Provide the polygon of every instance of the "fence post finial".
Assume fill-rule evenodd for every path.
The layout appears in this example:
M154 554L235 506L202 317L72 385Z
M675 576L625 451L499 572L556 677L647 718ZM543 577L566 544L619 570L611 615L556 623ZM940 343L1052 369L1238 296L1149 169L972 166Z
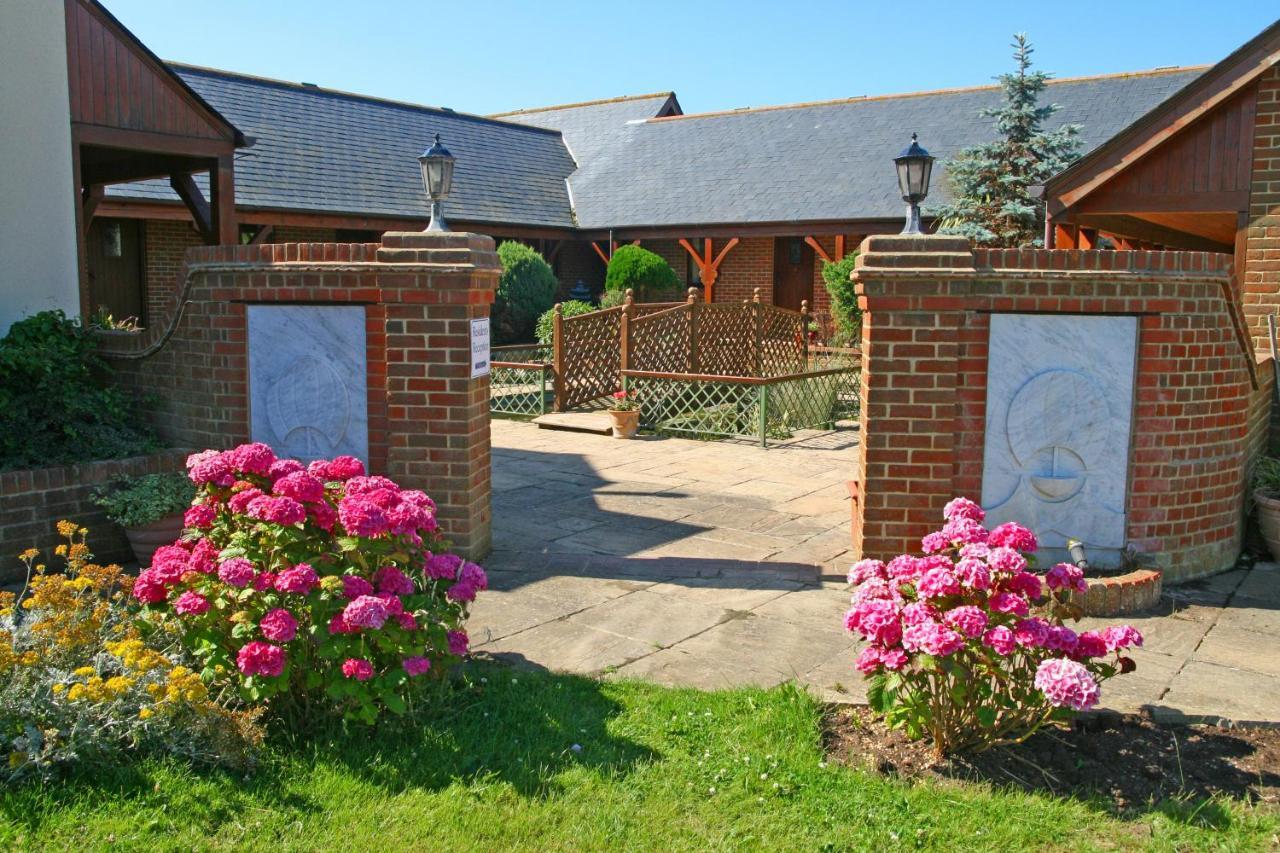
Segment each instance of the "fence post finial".
M809 313L807 300L802 300L800 310L800 314L807 316Z
M697 292L697 288L693 287L689 287L687 293L687 303L692 304L696 302Z
M554 311L555 315L562 315L562 303L558 302L554 304Z
M627 304L632 304L634 301L634 292L632 288L627 288L625 291L625 298L624 302Z
M753 294L752 301L756 303L760 303L761 288L757 287L753 289Z

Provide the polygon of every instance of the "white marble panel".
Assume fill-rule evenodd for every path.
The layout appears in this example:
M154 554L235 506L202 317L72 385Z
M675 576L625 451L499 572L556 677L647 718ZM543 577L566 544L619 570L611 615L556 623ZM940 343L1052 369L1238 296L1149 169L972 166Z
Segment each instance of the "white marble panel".
M982 505L987 510L989 525L1015 520L1033 529L1044 546L1055 550L1063 548L1068 538L1083 540L1095 562L1114 562L1116 550L1125 547L1127 478L1133 405L1137 328L1137 317L1108 316L998 314L991 317Z
M251 439L269 444L277 454L306 461L350 454L368 462L367 374L366 359L365 308L358 306L254 305L248 306L248 338Z

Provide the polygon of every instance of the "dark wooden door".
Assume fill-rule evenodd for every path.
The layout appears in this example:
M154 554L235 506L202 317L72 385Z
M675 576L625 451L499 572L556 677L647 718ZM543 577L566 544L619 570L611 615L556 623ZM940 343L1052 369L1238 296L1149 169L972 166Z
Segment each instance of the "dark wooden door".
M144 323L144 284L142 262L142 224L140 220L95 218L90 225L87 252L89 279L90 309L94 315L104 308L117 320L132 318Z
M802 302L807 300L812 307L813 298L814 254L812 248L800 237L777 237L774 243L774 305L798 311Z

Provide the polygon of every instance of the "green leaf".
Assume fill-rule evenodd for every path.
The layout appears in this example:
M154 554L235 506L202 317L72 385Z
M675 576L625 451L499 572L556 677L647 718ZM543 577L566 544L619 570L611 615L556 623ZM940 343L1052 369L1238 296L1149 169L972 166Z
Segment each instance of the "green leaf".
M985 728L990 728L994 726L997 714L995 709L985 705L981 705L975 710L975 714L980 724Z

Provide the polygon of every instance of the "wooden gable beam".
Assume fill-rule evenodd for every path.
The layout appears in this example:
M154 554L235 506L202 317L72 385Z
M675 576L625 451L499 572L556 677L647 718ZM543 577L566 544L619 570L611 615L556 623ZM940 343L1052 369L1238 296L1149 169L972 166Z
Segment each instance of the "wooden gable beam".
M609 256L595 241L591 241L590 245L605 265L607 266L610 260Z
M832 259L818 241L812 236L806 236L803 241L809 245L822 260L828 263L833 263Z
M213 231L211 211L209 203L204 197L191 174L177 174L170 177L170 185L183 202L192 216L197 230L207 244L216 244L216 238Z
M718 270L727 254L741 241L735 236L725 244L717 255L713 256L713 242L711 238L704 238L703 245L703 251L701 255L687 239L681 237L678 242L692 257L696 266L698 266L704 288L704 299L708 303L713 301L713 288L718 275Z
M834 238L834 254L828 254L816 237L812 236L805 236L804 240L822 260L828 263L837 263L843 260L846 254L846 236L838 233Z

